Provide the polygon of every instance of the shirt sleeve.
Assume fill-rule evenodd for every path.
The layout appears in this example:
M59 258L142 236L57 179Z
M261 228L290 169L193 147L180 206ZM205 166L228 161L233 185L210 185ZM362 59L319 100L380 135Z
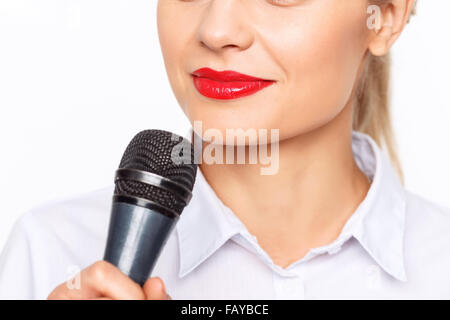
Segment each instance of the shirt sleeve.
M5 246L0 254L0 299L30 299L37 300L46 299L57 286L65 283L77 273L93 263L103 258L104 248L106 241L109 220L110 200L111 189L108 187L99 191L78 197L45 203L35 207L21 216L14 225Z
M27 215L24 215L16 222L0 256L0 299L34 299L32 265L30 247L30 239L27 230Z
M65 245L63 237L59 236L48 225L48 220L54 220L52 215L46 215L42 216L42 213L31 211L22 216L15 224L7 242L0 256L0 299L18 299L22 300L29 299L37 300L46 299L52 290L58 285L67 280L67 273L68 267L74 262L71 256L72 250ZM56 228L60 228L60 232L63 233L67 230L61 225L61 222L54 222ZM52 212L51 208L44 208L43 212Z

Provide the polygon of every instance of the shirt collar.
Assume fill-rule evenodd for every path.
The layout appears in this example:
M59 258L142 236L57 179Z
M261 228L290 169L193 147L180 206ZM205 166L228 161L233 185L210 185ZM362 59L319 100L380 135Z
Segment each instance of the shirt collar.
M197 170L197 174L192 198L188 206L184 210L176 226L178 236L180 255L180 267L179 276L183 277L194 269L218 249L229 239L240 231L237 223L226 213L225 206L217 196L214 191L208 183L201 170Z
M362 246L385 271L402 282L407 280L404 263L404 233L406 209L406 193L404 188L393 168L387 156L369 135L354 131L352 147L355 156L355 160L365 174L372 179L372 184L365 198L352 216L354 225L349 224L348 229Z
M382 269L398 280L406 281L403 252L403 242L405 211L405 191L388 158L371 137L365 133L352 131L352 147L355 160L359 167L372 181L370 188L365 198L345 225L339 237L329 245L311 250L309 254L313 255L321 253L342 244L351 237L355 237L365 250ZM237 234L241 234L250 242L253 238L242 223L232 212L217 196L202 174L201 170L197 170L197 176L193 191L193 198L182 214L176 228L178 234L180 261L179 277L183 277L196 268L231 238Z

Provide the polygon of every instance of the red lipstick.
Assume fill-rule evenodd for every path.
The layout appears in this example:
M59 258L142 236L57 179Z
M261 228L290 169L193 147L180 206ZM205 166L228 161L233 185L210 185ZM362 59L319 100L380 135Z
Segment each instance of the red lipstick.
M200 94L209 98L224 100L228 100L240 98L245 96L252 95L276 82L272 80L267 80L250 76L233 71L223 71L219 72L209 68L201 68L192 73L194 85Z

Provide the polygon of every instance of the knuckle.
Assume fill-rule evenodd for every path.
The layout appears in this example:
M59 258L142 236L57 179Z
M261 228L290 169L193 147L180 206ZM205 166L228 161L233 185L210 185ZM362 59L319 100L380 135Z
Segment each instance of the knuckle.
M94 263L89 270L89 276L93 281L97 282L101 282L105 280L108 276L108 273L112 272L111 271L111 269L109 265L104 261L99 261L95 263Z

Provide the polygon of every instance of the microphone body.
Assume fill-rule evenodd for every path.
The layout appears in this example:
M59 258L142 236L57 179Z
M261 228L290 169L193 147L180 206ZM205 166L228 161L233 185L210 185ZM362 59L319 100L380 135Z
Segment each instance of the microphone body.
M178 219L176 216L172 218L160 213L155 210L124 202L113 201L107 242L107 246L105 251L104 260L109 262L118 267L123 273L142 286L150 276L156 262L170 234Z

